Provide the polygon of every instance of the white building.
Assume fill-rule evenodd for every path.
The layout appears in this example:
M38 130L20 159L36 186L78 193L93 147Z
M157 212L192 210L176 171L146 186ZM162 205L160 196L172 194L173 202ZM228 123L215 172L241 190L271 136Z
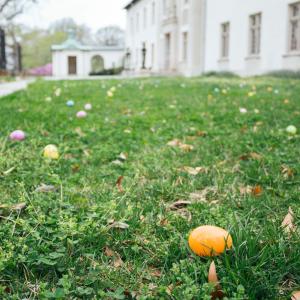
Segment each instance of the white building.
M155 73L176 73L191 76L210 71L231 71L245 76L265 73L270 71L287 69L292 70L300 70L300 0L294 0L142 0L131 0L126 7L127 13L127 33L126 38L127 56L127 68L137 72L143 69Z
M104 70L120 68L123 66L124 60L124 46L105 46L101 47L87 46L83 45L76 40L75 33L71 31L67 40L62 45L53 45L51 49L52 51L52 60L53 76L58 77L63 77L76 76L85 77L91 75L91 73L98 73Z

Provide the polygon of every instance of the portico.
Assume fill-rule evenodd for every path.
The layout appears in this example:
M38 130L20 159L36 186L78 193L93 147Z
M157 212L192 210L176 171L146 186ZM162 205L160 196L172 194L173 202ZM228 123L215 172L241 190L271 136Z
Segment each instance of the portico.
M117 46L102 46L104 47L87 46L82 44L77 40L73 31L70 31L68 38L62 45L53 45L52 48L53 75L57 77L72 77L81 76L83 77L98 73L104 70L119 68L123 66L124 62L124 48Z

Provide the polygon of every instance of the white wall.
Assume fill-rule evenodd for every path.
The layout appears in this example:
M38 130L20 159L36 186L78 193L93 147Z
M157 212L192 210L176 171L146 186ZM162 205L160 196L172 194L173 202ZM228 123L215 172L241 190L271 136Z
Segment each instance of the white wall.
M126 47L130 50L131 55L130 68L135 71L140 71L142 66L142 48L143 42L146 42L147 51L146 60L146 68L154 72L166 73L179 73L187 76L198 75L204 70L204 64L203 60L204 56L204 28L203 23L205 20L205 12L204 8L205 0L166 0L166 10L164 9L163 0L141 0L130 7L127 11ZM187 32L188 36L187 59L183 59L183 32ZM167 55L166 46L166 35L170 34L170 46L169 69L166 68ZM155 24L152 23L152 3L155 2ZM144 28L144 9L147 8L147 26ZM155 45L154 63L152 63L151 44ZM139 21L137 25L137 17Z
M130 59L129 68L136 71L141 69L142 65L142 53L143 43L146 43L146 68L151 70L155 72L159 71L159 55L160 51L158 42L160 17L159 18L160 6L162 0L144 0L138 2L129 9L127 11L127 19L126 42L126 47L130 53ZM154 2L155 8L154 21L152 18L152 5ZM152 44L154 47L154 61L152 58ZM146 19L145 21L144 14L146 8Z
M205 56L205 71L216 70L218 71L225 70L233 71L242 75L248 75L261 74L272 70L289 69L300 69L300 55L295 55L287 56L288 30L288 21L289 9L288 5L298 1L288 0L242 0L208 0L207 3ZM256 13L262 13L261 54L257 57L252 59L249 55L249 16ZM229 60L224 62L220 62L221 36L221 23L230 21L230 39Z
M65 50L61 51L53 51L52 54L53 72L53 76L64 77L68 76L68 56L76 56L77 60L77 76L88 76L91 71L91 60L93 56L98 55L102 56L104 60L104 68L109 69L115 67L120 67L123 65L124 51L122 50L103 50L99 51L99 50L92 51L72 50Z

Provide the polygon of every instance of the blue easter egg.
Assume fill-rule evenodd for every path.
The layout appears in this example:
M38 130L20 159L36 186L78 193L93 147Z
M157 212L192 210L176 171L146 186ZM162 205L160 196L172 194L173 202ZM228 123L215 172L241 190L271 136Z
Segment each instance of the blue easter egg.
M74 101L72 100L68 100L66 104L67 104L68 107L70 107L74 106Z

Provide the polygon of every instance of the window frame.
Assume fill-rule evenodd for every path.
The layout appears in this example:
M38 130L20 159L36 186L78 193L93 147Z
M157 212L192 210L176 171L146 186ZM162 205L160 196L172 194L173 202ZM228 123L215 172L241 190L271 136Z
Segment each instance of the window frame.
M291 3L288 6L288 46L287 44L288 53L293 54L299 54L300 52L300 1L295 1L297 2ZM292 22L293 22L296 21L298 22L298 29L296 35L296 43L297 41L296 49L293 49L292 44ZM292 14L294 5L295 6L298 6L299 11L297 16L293 16Z
M251 57L258 57L261 55L262 35L262 20L263 16L262 12L258 12L253 14L252 13L249 17L249 21L248 38L249 39L248 44L248 55Z
M183 63L187 63L188 59L189 42L189 32L187 31L183 31L182 34L182 61Z
M231 25L229 21L227 21L222 23L221 24L220 29L221 33L220 38L220 58L221 60L225 60L229 59L230 51L230 29ZM227 31L223 30L227 27Z
M148 19L148 11L146 5L143 10L143 28L146 29L147 27L148 21L147 23Z
M152 19L151 21L152 25L155 25L156 17L156 5L155 1L152 1L151 10L152 10L152 14L151 19Z

